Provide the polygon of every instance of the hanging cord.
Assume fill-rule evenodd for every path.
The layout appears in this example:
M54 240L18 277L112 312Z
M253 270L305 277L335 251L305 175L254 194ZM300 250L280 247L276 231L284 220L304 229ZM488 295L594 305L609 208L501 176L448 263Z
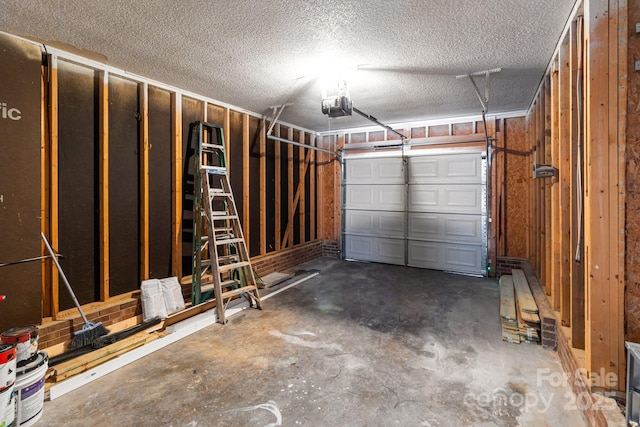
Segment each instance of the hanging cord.
M576 176L576 194L577 226L577 237L575 259L580 264L581 260L583 233L582 226L583 220L583 191L582 187L583 139L583 90L582 86L583 74L582 68L583 54L582 34L583 18L581 15L577 20L577 79L576 83L577 93L577 136L578 140L577 153Z

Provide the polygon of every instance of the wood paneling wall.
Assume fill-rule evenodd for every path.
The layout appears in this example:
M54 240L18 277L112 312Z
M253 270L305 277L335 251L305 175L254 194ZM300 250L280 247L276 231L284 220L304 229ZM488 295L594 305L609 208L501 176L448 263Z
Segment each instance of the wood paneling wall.
M628 39L628 99L626 165L626 214L627 218L625 226L626 238L626 251L625 262L626 284L625 306L627 335L626 340L634 342L640 342L640 220L633 220L640 217L640 72L634 71L634 61L640 59L640 35L635 32L634 24L640 22L640 0L628 0L629 25L627 29Z
M584 349L584 364L593 390L624 390L625 371L624 330L625 311L624 306L625 272L625 229L635 222L625 208L629 174L625 164L627 141L627 99L627 5L626 1L584 0L581 12L569 23L529 112L527 123L532 153L531 163L546 163L558 168L558 177L531 180L530 188L532 204L529 233L529 257L544 288L560 325L569 329L570 344L579 355ZM628 309L635 306L627 301Z
M41 134L32 161L44 178L32 180L38 187L33 198L37 212L32 229L37 252L23 256L36 256L40 252L39 231L46 231L55 249L66 255L61 262L81 302L89 310L98 309L110 300L137 292L141 280L151 277L189 276L191 242L185 244L191 219L185 216L185 188L183 180L191 122L205 119L223 126L231 181L251 255L258 258L320 239L317 208L321 198L333 204L334 189L325 194L314 150L274 142L266 138L265 120L260 116L162 85L136 79L88 60L68 59L60 52L49 55L48 66L42 66L41 47L34 44L33 60L20 62L34 71L21 71L19 76L36 75L34 102L43 119L24 108L24 123ZM38 323L38 318L62 319L76 314L67 292L58 290L57 272L49 261L30 265L38 271L37 298L28 323ZM276 124L275 133L308 145L316 145L316 135L306 129ZM7 328L25 316L6 316Z

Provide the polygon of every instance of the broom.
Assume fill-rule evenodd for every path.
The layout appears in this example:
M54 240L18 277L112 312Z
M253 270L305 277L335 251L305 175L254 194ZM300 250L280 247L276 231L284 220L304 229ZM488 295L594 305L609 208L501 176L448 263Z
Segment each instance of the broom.
M60 275L70 294L84 322L81 330L74 333L74 335L68 347L72 349L78 348L91 343L96 339L109 333L109 331L103 326L101 322L95 323L89 322L84 314L78 301L60 265L54 252L46 238L43 232L41 236L58 270Z

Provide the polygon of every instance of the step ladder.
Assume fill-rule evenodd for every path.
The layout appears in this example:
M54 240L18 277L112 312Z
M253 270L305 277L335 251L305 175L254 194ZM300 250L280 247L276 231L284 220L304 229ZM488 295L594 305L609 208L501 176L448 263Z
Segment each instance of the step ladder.
M195 142L194 156L193 239L192 301L194 306L210 298L212 292L215 298L218 322L226 324L225 311L230 301L239 296L246 298L251 306L261 310L261 303L256 280L251 264L228 175L222 128L216 125L204 122L195 122L192 126L192 142Z

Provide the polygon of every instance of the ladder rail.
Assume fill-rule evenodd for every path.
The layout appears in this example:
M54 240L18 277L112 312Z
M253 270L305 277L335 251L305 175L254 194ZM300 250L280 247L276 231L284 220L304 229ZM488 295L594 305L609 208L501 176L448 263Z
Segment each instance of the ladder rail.
M226 320L225 312L229 303L238 296L246 298L252 306L262 309L256 278L251 263L228 175L226 154L221 126L203 122L194 122L192 126L192 143L196 144L193 157L194 185L193 208L193 248L192 301L194 305L201 304L202 295L208 293L212 287L217 304L218 322L225 324ZM203 279L206 273L210 273L211 280L204 284ZM237 270L239 279L232 277Z

